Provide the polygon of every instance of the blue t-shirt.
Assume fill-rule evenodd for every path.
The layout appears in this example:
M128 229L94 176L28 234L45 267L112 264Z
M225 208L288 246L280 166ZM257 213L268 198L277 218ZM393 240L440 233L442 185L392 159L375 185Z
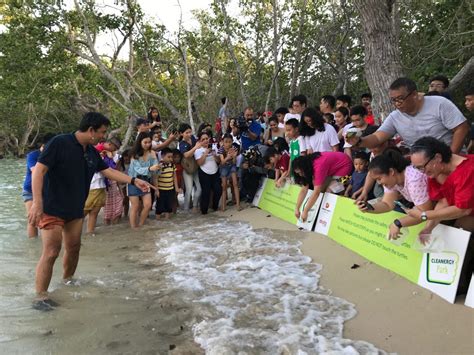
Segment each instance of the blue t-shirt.
M46 214L68 220L83 218L83 213L84 205L88 195L91 181L94 173L107 169L108 167L101 158L98 151L91 145L88 145L84 148L78 141L74 134L63 134L55 137L48 143L39 157L38 162L47 166L48 170L44 178L43 189L43 209Z
M241 143L242 151L246 151L250 146L252 146L260 144L260 139L259 139L261 132L262 129L260 124L254 120L253 120L249 126L248 130L257 135L257 137L255 140L251 140L248 136L248 132L243 132L241 135Z
M23 186L23 190L32 193L32 185L31 187L32 179L32 175L31 168L35 166L41 153L40 150L36 150L27 154L26 159L26 174Z
M364 186L366 178L368 172L366 171L360 172L354 171L351 178L350 183L352 186L352 193L356 192L358 190L362 187Z
M183 140L179 141L178 146L178 150L179 148L180 152L184 154L184 153L189 151L196 143L197 139L193 136L191 136L192 145L191 143L191 145L185 141Z

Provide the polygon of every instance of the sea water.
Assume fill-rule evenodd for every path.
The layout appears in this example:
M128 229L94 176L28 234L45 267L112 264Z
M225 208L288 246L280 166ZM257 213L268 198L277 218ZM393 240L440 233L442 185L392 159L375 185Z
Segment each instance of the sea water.
M337 297L318 285L320 265L314 263L300 252L300 242L285 235L267 230L254 231L248 224L211 219L200 218L197 223L183 224L178 232L174 231L164 234L157 243L158 253L166 258L174 267L167 277L175 287L182 289L184 298L194 304L201 319L192 327L195 340L210 354L320 354L325 353L358 354L375 354L383 352L367 342L343 339L343 323L356 315L355 307L347 301Z
M168 222L157 222L150 219L146 227L138 231L131 231L125 221L115 226L98 225L96 237L83 237L76 286L71 287L61 284L61 259L57 260L50 288L52 298L61 304L54 312L43 313L31 309L31 301L34 296L34 270L41 251L41 239L27 240L25 229L25 214L20 192L25 169L24 161L0 160L0 353L45 353L62 354L149 353L166 354L174 348L180 353L235 354L375 354L383 352L367 342L343 338L343 323L357 314L354 306L318 285L320 266L301 253L296 235L280 231L253 230L249 224L230 221L216 214L205 216L179 214Z

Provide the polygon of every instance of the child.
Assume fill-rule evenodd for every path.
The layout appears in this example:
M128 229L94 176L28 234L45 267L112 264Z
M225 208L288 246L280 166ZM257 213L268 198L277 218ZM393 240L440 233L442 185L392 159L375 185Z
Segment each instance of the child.
M174 151L173 149L173 161L175 165L176 169L176 174L178 186L179 191L180 190L184 190L183 171L184 169L181 163L182 159L183 159L183 155L179 149L175 149ZM176 213L178 205L178 200L177 195L176 193L175 203L173 206L173 213Z
M118 223L123 213L123 195L120 187L116 181L110 180L106 180L106 198L104 210L104 221L106 225ZM121 143L119 139L114 137L107 140L103 147L104 150L102 152L104 160L109 167L113 169L118 169L117 164L119 156L115 153L120 149Z
M271 164L275 170L275 185L278 189L283 186L287 177L289 176L290 169L290 158L289 154L285 151L280 151L273 147L269 147L266 153L266 162Z
M158 128L157 128L153 130L152 145L152 149L154 149L155 150L159 145L164 143L166 141L163 137L162 134L162 130Z
M156 206L156 218L158 221L163 213L165 219L170 219L170 213L173 212L173 205L176 199L176 193L182 192L178 185L175 163L173 163L173 151L168 148L164 148L161 152L161 172L157 179L157 186L156 195L157 199Z
M363 189L367 175L368 171L367 172L368 162L368 155L364 152L360 151L355 153L353 162L354 166L354 171L351 178L348 186L345 191L344 196L349 197L354 193L358 192Z
M229 134L224 134L222 141L222 146L218 151L220 163L220 172L222 188L222 195L221 210L225 211L226 206L227 202L227 184L230 176L232 180L232 187L234 192L234 196L236 201L237 210L241 211L240 202L240 196L237 178L237 160L238 150L233 144L233 137Z
M286 136L289 142L290 166L291 168L291 163L293 160L301 155L305 155L306 148L305 143L303 137L299 135L299 121L295 119L291 119L285 122L285 130Z

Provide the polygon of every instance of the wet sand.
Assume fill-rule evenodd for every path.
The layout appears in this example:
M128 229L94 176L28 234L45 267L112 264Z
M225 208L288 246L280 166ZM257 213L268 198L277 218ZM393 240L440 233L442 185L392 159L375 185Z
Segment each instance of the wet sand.
M0 353L5 354L115 354L119 353L132 354L168 354L171 349L174 354L199 354L203 352L193 340L193 336L189 325L196 322L192 308L181 299L180 291L173 288L165 278L167 264L156 255L156 235L161 230L155 226L146 227L132 235L126 223L114 226L99 227L96 237L83 237L81 255L77 274L79 286L65 286L60 282L62 269L60 259L56 263L50 290L52 298L61 305L52 312L40 312L30 309L34 274L35 257L31 257L29 293L24 293L26 287L22 287L22 296L15 299L22 304L16 308L11 308L2 314ZM31 242L39 257L40 246L37 240Z
M232 220L248 221L254 228L268 228L291 231L302 241L302 252L311 257L313 261L323 265L320 282L321 286L332 290L332 294L355 304L358 315L344 324L344 338L363 339L388 352L395 352L401 354L474 354L474 310L464 306L464 298L459 298L453 306L431 292L411 283L407 280L370 262L326 237L313 233L298 231L297 227L271 216L266 212L253 207L239 212L232 210L224 212ZM351 269L352 264L359 264L359 268Z

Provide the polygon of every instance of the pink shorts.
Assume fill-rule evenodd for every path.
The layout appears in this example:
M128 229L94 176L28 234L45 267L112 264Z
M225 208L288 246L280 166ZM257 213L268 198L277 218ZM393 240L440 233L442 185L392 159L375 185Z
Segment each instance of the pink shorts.
M48 230L53 229L55 225L56 226L64 227L64 226L66 222L64 219L46 214L43 214L40 221L38 225L39 229L43 229Z

